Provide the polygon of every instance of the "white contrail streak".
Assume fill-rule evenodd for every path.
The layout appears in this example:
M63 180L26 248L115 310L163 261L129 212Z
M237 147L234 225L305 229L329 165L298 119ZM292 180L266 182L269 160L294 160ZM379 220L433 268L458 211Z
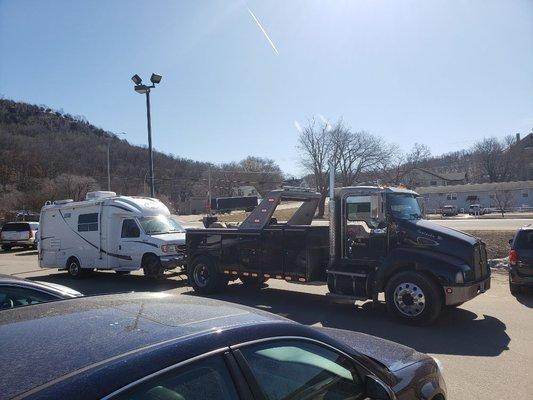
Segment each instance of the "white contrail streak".
M248 6L246 6L247 9L250 14L258 26L261 30L273 49L276 53L276 54L280 55L279 54L278 50L273 42L257 18Z

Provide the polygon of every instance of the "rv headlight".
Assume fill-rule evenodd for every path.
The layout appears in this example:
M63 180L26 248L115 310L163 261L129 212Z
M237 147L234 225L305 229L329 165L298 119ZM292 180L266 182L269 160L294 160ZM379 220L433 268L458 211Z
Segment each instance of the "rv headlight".
M164 245L161 245L161 249L163 253L167 253L171 250L169 248L170 246L166 244L162 244Z

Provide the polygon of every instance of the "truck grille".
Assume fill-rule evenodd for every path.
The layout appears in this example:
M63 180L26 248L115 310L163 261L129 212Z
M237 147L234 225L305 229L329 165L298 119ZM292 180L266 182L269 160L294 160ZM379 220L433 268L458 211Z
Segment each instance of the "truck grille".
M479 244L475 245L474 250L474 257L473 264L475 276L475 281L485 278L489 276L489 268L487 258L487 254L484 242Z

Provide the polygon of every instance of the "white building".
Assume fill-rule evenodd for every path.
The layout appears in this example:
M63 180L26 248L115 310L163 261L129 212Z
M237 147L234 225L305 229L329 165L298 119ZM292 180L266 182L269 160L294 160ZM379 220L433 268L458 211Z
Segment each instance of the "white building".
M470 204L479 204L483 207L498 208L504 206L505 209L510 210L531 209L533 206L533 180L527 181L505 182L473 184L469 184L449 186L429 186L416 188L415 191L425 198L425 205L428 212L434 212L446 205L456 206L458 210L463 209L467 210Z

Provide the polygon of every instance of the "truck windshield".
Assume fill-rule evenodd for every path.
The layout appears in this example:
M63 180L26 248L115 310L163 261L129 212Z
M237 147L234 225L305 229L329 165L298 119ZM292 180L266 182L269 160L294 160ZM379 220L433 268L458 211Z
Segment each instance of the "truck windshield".
M411 194L390 194L388 197L389 207L393 217L401 219L421 219L422 215L419 204L415 196Z
M171 218L163 215L157 215L159 216L143 217L138 219L144 231L147 235L164 234L170 233L185 232L184 228L177 222Z

